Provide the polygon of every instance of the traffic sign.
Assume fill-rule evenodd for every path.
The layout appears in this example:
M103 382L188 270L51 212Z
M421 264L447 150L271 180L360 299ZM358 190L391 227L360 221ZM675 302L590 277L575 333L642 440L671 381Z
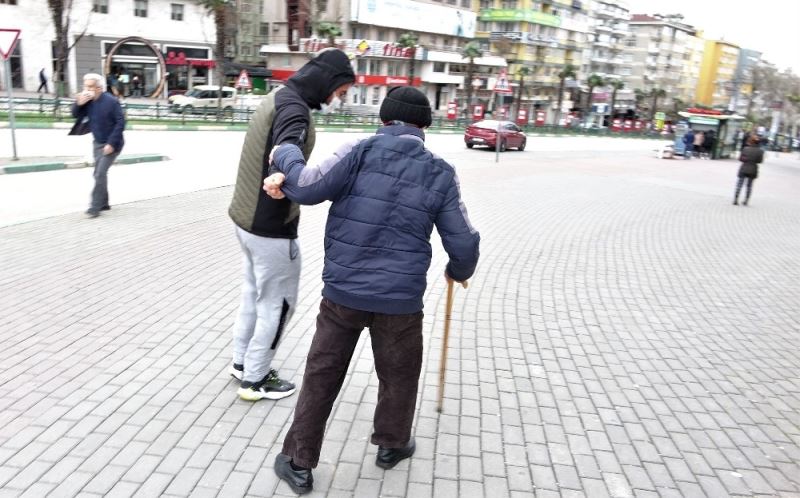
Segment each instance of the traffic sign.
M0 28L0 54L3 60L7 60L13 52L17 41L19 37L21 30L17 29L12 29Z
M251 89L252 85L248 74L246 70L242 70L238 78L236 85L237 88L242 88Z
M498 78L495 84L494 92L499 93L512 93L508 79L506 70L502 68L499 73Z

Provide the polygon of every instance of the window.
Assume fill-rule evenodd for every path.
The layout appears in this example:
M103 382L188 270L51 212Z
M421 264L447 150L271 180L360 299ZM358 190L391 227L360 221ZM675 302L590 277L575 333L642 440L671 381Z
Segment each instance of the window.
M269 35L269 23L263 23L263 21L260 25L259 31L259 35L263 37L268 37Z
M433 72L442 73L446 72L445 71L445 63L443 62L434 62L433 67Z
M147 17L147 0L134 0L134 15L138 17Z
M96 13L100 13L107 14L108 12L108 0L93 0L92 8L92 12ZM0 3L4 3L3 0L0 0Z
M359 103L362 105L366 105L366 101L368 88L367 86L363 86L359 87Z
M491 30L491 22L485 21L479 21L478 26L478 31L487 32Z
M173 3L171 6L171 19L175 21L184 21L184 4L177 4Z
M461 6L464 7L471 9L472 7L472 0L462 0L461 2Z
M372 105L375 106L379 105L380 101L380 99L381 87L377 86L374 86L372 90Z
M17 0L0 0L0 4L17 5Z
M380 75L381 73L381 65L380 60L376 59L373 59L369 61L369 72L368 74L376 75Z
M479 8L482 9L489 9L493 7L493 0L480 0L480 3Z
M364 58L360 58L357 62L357 68L356 72L359 74L367 74L367 62Z

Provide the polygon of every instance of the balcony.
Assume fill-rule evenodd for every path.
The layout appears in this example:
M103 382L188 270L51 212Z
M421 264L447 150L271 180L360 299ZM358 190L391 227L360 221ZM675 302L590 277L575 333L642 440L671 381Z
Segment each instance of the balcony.
M599 24L594 27L596 32L603 32L610 33L614 30L611 26L603 24Z

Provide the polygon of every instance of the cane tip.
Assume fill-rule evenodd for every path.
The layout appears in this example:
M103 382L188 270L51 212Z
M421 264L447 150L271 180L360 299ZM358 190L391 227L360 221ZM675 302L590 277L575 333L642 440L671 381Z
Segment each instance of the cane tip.
M442 407L440 406L439 405L436 409L437 413L441 413L442 411Z

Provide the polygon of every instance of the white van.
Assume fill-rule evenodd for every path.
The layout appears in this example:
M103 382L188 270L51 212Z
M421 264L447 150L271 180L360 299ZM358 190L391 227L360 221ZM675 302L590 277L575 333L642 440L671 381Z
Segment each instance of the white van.
M170 109L172 112L192 114L193 113L203 113L210 112L206 110L216 111L218 102L219 92L219 86L213 85L200 85L194 87L186 93L182 95L174 95L169 97ZM223 86L221 105L223 114L228 115L232 114L236 103L237 95L237 90L232 87Z

